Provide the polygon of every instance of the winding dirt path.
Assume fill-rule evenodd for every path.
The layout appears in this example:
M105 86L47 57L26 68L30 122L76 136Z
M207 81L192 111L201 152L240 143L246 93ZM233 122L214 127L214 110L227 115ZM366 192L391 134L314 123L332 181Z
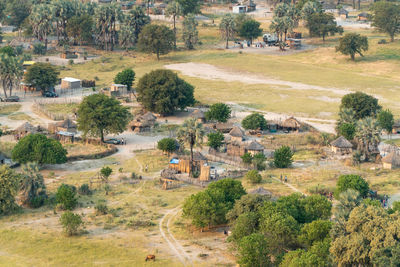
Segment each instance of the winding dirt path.
M302 192L301 190L293 186L293 185L286 182L287 183L283 182L282 183L294 191L303 194L301 195L307 196L307 194ZM278 178L272 177L272 179L277 180L275 181L281 182Z
M159 230L162 236L167 243L171 250L177 257L181 263L185 266L193 266L193 263L190 257L184 250L182 246L173 236L171 233L169 226L172 218L180 211L180 206L175 208L167 211L164 215L159 222ZM164 225L164 221L168 218L166 225L165 227Z

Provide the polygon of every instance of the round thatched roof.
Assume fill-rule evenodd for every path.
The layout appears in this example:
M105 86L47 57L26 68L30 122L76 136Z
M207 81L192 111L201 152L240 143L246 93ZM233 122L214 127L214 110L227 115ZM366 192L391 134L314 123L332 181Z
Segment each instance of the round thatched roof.
M283 127L288 128L297 129L301 127L301 123L296 119L293 117L289 117L291 118L286 119L282 124Z
M352 148L353 146L347 139L342 136L341 136L335 140L331 143L331 146L341 148Z

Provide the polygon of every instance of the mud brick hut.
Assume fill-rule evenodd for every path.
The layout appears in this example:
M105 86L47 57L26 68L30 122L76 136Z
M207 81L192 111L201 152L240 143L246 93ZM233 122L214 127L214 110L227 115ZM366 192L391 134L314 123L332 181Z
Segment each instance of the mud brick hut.
M143 132L150 131L154 126L156 122L156 118L157 118L153 113L149 112L148 112L143 115L138 116L130 123L130 127L132 131L137 132Z
M396 169L400 167L400 156L399 154L395 152L392 152L390 153L382 159L383 168L386 169Z
M337 154L350 154L352 151L353 146L347 139L342 136L331 142L331 151Z

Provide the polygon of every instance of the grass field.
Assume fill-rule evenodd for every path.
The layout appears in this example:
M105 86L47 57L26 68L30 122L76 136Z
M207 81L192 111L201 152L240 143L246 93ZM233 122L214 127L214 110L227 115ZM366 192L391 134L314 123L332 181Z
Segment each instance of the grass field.
M10 115L12 113L16 112L21 108L21 104L10 104L8 105L4 105L0 106L0 116Z
M73 114L77 109L79 105L78 103L69 103L65 104L45 104L44 107L46 110L54 114L66 115Z

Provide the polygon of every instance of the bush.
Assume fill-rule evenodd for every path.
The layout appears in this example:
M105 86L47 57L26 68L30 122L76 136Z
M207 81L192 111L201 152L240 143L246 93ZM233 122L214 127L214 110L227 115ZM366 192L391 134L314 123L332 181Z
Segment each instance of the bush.
M267 122L263 115L258 113L253 113L253 114L246 116L242 121L242 127L248 130L256 130L258 129L263 130L267 128Z
M173 152L177 149L177 147L175 139L171 138L164 138L157 142L157 148L165 153L168 153L168 155Z
M68 210L72 210L76 207L77 203L76 194L76 188L73 186L65 184L62 184L62 185L58 187L56 195L56 202L60 205L62 209Z
M38 208L44 205L47 198L47 196L46 194L43 194L35 196L30 200L30 207L34 208Z
M250 153L246 153L242 156L241 157L241 158L244 164L251 164L253 159L253 157Z
M387 44L387 41L384 39L382 39L378 41L378 44Z
M96 205L95 207L96 215L104 215L108 213L108 208L106 204L105 205L104 201L99 201Z
M280 168L286 168L290 166L292 162L293 153L289 147L287 146L282 146L281 148L277 149L274 153L274 160L273 162L275 167Z
M358 175L351 174L349 175L341 175L338 180L337 182L335 194L338 196L343 192L347 191L348 189L352 189L357 191L359 192L361 197L367 197L369 192L369 186L367 182L360 176Z
M257 170L251 170L247 172L245 176L245 179L249 181L249 182L253 184L260 183L262 179L262 177Z
M69 236L76 235L78 232L79 228L83 223L83 222L80 215L79 214L75 214L69 211L63 213L60 218L60 221L63 227L65 233Z
M38 44L34 44L33 49L33 53L37 55L44 55L46 54L46 50L45 45L44 45L41 43L36 43Z
M257 170L261 171L266 169L266 165L265 161L266 159L264 154L263 153L259 153L255 155L254 154L252 161L253 164Z
M91 191L88 184L82 184L79 188L78 190L79 194L84 195L91 195L92 192Z
M224 139L224 135L220 132L215 132L217 133L210 133L207 135L208 139L207 145L211 147L216 150L223 144Z
M227 105L223 103L218 103L211 105L209 110L205 113L207 120L214 120L220 122L226 122L229 118L231 114L231 108Z

